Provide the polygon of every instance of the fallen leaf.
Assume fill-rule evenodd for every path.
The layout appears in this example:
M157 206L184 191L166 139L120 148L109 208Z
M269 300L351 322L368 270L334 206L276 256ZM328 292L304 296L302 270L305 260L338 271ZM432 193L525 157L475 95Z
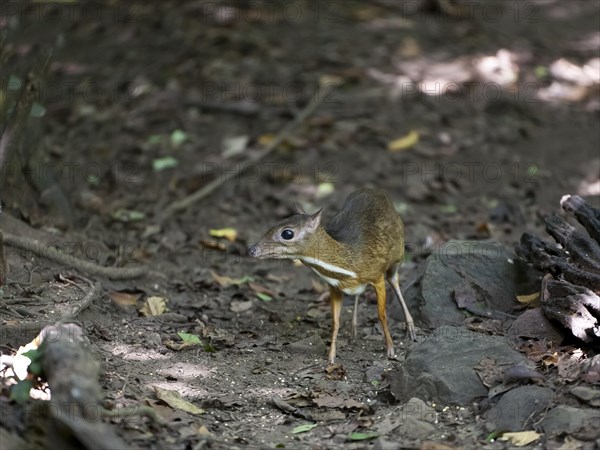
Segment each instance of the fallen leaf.
M273 300L273 299L270 295L260 292L256 292L256 294L257 298L265 302L269 302Z
M246 311L252 308L253 304L254 303L250 300L246 301L234 301L236 300L232 301L230 306L230 310L235 313L241 313Z
M178 147L186 141L188 137L186 132L178 129L172 132L170 136L170 140L171 144L174 148Z
M249 276L244 276L238 279L234 279L230 277L218 275L218 274L211 270L210 272L212 276L215 280L220 286L225 288L234 285L240 285L249 282L253 280L253 278Z
M274 134L270 133L266 134L264 134L259 137L258 140L258 144L262 146L265 146L269 144L274 140L275 136Z
M153 316L157 316L162 314L167 310L166 305L167 299L162 297L154 296L147 298L145 304L140 310L141 314L146 317Z
M541 435L533 431L523 431L521 432L508 432L503 434L500 438L500 440L505 441L510 441L511 444L521 447L529 444L537 440Z
M153 160L153 169L155 172L159 172L168 169L176 167L178 164L178 160L172 157L168 156L169 157L158 158Z
M244 152L248 145L249 139L248 135L241 135L243 136L229 137L224 139L222 144L223 149L222 154L223 158L229 158L240 154Z
M316 197L320 199L333 193L335 190L334 184L329 182L324 182L319 184L317 188Z
M367 440L375 438L379 436L379 434L375 432L353 432L355 433L350 433L348 436L348 440L353 441L358 441Z
M227 247L223 242L219 242L211 240L200 240L199 242L203 247L216 250L223 251L223 252L227 251Z
M213 229L209 230L209 232L210 236L215 237L224 238L230 241L235 241L237 237L237 232L238 231L233 228L225 228L221 229Z
M189 343L195 345L201 345L202 343L200 339L197 335L181 332L177 332L178 336L184 341L182 342Z
M109 291L109 297L117 304L121 306L130 306L135 305L142 295L142 293L136 293L134 294L126 292L120 291Z
M346 373L345 369L342 364L336 363L327 366L325 370L326 372L326 378L329 380L341 380L346 377Z
M393 152L408 150L419 142L419 134L416 130L412 130L406 135L402 137L389 142L387 147L388 151Z
M539 298L539 291L531 294L523 295L519 295L517 296L517 300L519 303L527 305L532 304L538 300Z
M154 386L155 393L158 399L168 404L172 408L181 410L192 414L199 415L204 413L204 410L196 406L190 402L182 398L178 392L164 389L157 386Z
M146 215L144 212L131 210L122 209L118 209L118 210L112 213L112 218L119 221L124 222L130 222L139 221L145 219Z
M291 433L294 434L303 433L311 430L317 426L317 424L305 424L303 425L299 425L292 429Z
M271 290L259 284L253 282L249 282L248 285L255 293L263 293L268 295L272 297L276 294Z

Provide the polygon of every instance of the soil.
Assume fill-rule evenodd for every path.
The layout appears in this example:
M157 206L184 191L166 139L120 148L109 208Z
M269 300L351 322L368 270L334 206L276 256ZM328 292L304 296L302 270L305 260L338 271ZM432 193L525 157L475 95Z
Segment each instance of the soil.
M351 441L400 409L379 382L365 379L365 371L377 366L388 372L398 367L411 344L404 339L403 318L397 305L391 305L391 330L399 358L387 360L373 292L364 294L359 308L359 339L350 343L351 297L344 304L336 370L327 373L325 345L329 342L330 314L323 287L309 270L289 262L251 261L244 250L273 224L294 212L295 201L313 212L323 205L325 220L332 217L352 190L371 185L387 190L404 219L408 256L400 271L404 284L415 276L424 257L450 239L494 239L512 248L525 230L543 234L542 216L559 210L559 199L566 194L589 194L600 170L597 92L591 89L572 101L543 95L557 78L548 68L561 57L580 67L598 54L598 2L478 2L468 18L454 18L398 0L364 2L98 2L86 8L46 3L3 11L0 21L16 54L9 71L22 79L44 48L52 45L54 53L39 103L47 109L38 125L46 159L29 175L53 180L69 201L66 207L45 198L28 201L27 192L3 199L4 211L43 231L45 240L79 256L107 265L149 266L153 275L138 279L116 281L89 276L102 282L104 295L76 318L103 363L103 392L109 407L151 405L165 421L162 425L139 417L110 419L119 435L135 448L211 448L373 448L376 440ZM20 311L3 308L0 315L5 323L24 320L50 323L88 289L75 270L6 246L10 271L3 298L22 299ZM492 442L476 406L434 405L440 411L433 441L464 448L509 448L506 442ZM273 152L195 204L161 221L162 214L170 204L236 169L264 146L316 96L321 84L328 94L316 112ZM489 89L473 67L481 57L496 57L502 48L510 52L519 82ZM176 391L206 412L196 416L170 407L156 398L155 386ZM420 93L414 85L428 78L460 87L441 96ZM36 335L3 332L3 353L12 351ZM165 313L146 317L139 311L151 296L167 299ZM203 345L175 350L179 331L199 336ZM412 449L421 444L391 431L384 438ZM387 144L418 133L418 142L390 152ZM212 236L210 230L233 228L238 233L233 241ZM329 395L342 403L316 409L314 400ZM298 409L294 415L273 404L279 396ZM309 432L293 433L295 426L317 423ZM418 327L419 340L431 332ZM598 195L587 200L598 207Z

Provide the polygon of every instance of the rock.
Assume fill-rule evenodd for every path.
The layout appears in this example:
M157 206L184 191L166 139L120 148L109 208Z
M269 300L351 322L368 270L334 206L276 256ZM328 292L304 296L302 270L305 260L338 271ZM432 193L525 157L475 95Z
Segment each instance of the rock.
M384 368L379 366L373 366L368 369L367 370L363 376L363 381L369 383L373 381L381 381L383 372L384 372Z
M416 418L419 420L431 423L437 423L437 414L434 408L433 408L419 398L413 397L401 408L402 416L411 416Z
M468 404L478 397L487 397L488 390L481 382L474 369L485 357L492 357L499 364L507 364L507 368L517 363L528 364L526 357L512 349L504 337L478 334L461 327L443 326L437 330L424 341L412 346L403 365L397 370L386 373L385 379L390 381L390 391L395 398L401 402L405 402L414 396L444 404Z
M554 394L552 389L534 385L529 385L513 389L505 393L496 404L484 414L486 419L494 422L498 431L521 431L531 426L531 420L535 420L536 416L546 409Z
M419 307L414 313L417 319L430 327L446 324L461 325L466 315L458 308L454 298L455 292L467 292L474 296L466 307L470 312L492 318L504 318L502 313L512 313L513 308L517 305L514 281L515 271L512 252L498 243L490 242L451 240L428 257L420 284ZM395 318L400 316L394 314Z
M565 336L565 332L547 319L542 312L541 307L524 311L511 325L508 331L507 336L513 339L524 338L536 338L540 340L545 340L553 342L558 345L562 342Z
M385 439L380 437L374 443L373 449L376 450L401 450L403 446L399 443L391 441L389 441Z
M433 425L427 422L419 420L415 417L411 416L407 416L403 422L398 429L401 435L407 438L416 440L421 439L425 439L429 437L435 433L436 429Z
M283 347L291 353L299 354L316 355L322 356L326 354L327 348L324 342L319 335L314 333L307 338L292 343L288 345Z
M590 404L591 406L600 407L600 390L589 387L583 386L576 386L570 390L570 393L579 399L584 401Z
M582 409L564 405L559 405L548 412L540 424L543 430L550 435L568 434L580 440L594 440L600 438L600 411L592 409Z

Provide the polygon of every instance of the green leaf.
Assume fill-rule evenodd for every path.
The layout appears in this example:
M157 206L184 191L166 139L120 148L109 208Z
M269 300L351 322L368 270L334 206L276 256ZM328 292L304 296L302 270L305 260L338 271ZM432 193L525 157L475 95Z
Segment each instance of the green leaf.
M376 387L379 386L380 382L377 380L372 380L371 382L372 386Z
M30 391L33 386L33 380L21 380L17 384L12 386L10 393L10 399L20 404L25 403L29 399L29 395Z
M217 350L216 349L211 343L206 343L204 346L204 351L208 353L216 353Z
M530 164L527 168L527 175L531 177L531 176L535 176L538 173L539 169L537 165L535 164Z
M273 300L273 298L267 294L259 292L256 292L256 297L265 302L269 302Z
M30 114L31 117L35 117L37 118L42 117L44 116L46 112L46 108L42 105L36 102L34 102L31 109Z
M87 182L92 185L98 185L100 181L100 180L99 176L92 174L88 174L87 177Z
M439 207L440 211L449 214L456 213L457 211L457 206L453 204L447 204Z
M181 332L177 332L178 335L184 342L193 344L200 345L203 343L197 335Z
M8 91L16 91L20 89L22 85L22 82L20 78L14 75L10 75L8 82L8 86L7 87Z
M549 71L548 67L541 65L535 67L534 72L537 78L544 78L548 76L550 72Z
M374 432L353 432L348 435L348 439L352 441L360 441L372 439L378 437L378 433Z
M175 148L179 147L182 144L187 140L187 133L179 129L172 132L170 138L171 145Z
M153 160L153 169L155 172L159 172L163 170L173 168L177 166L178 164L178 160L174 158L169 156L169 157L158 158Z
M305 425L300 425L293 428L291 432L292 434L296 434L310 431L311 430L317 426L317 424L303 424Z
M147 138L146 143L148 145L156 145L161 143L163 138L163 135L157 134L159 135L152 135Z
M146 216L144 212L129 210L123 209L119 209L112 214L112 217L116 220L124 222L130 222L143 220Z

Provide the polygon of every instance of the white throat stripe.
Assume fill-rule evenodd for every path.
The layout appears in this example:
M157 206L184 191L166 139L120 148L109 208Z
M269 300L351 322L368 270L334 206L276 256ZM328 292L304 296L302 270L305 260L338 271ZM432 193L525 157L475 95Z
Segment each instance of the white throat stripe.
M346 275L352 278L357 278L357 274L355 272L347 270L337 266L330 264L318 259L310 257L305 257L301 260L306 263L318 266L330 272L342 274Z

